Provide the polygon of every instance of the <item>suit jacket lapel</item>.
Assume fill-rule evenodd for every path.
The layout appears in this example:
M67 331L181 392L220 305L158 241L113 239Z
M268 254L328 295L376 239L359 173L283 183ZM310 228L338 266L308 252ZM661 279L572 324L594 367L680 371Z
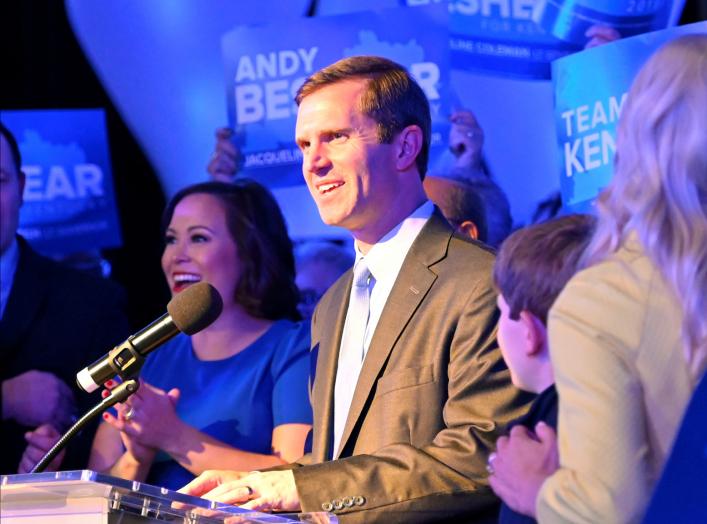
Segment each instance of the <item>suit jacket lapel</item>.
M335 283L325 303L321 304L317 311L317 331L320 345L318 355L316 377L313 387L313 406L318 407L314 411L314 436L312 453L315 462L322 462L330 459L331 451L333 426L334 388L337 369L339 351L348 305L353 276L350 270L339 282Z
M373 386L386 362L393 347L427 294L437 277L429 267L446 256L447 247L452 231L436 207L435 212L421 231L411 248L407 256L389 296L368 349L356 387L343 433L337 457L345 447L368 399L373 390Z
M8 300L0 325L0 353L2 359L11 358L9 354L10 348L16 348L23 336L30 327L38 311L43 303L48 277L42 269L38 256L33 252L22 238L18 238L20 254L12 288Z

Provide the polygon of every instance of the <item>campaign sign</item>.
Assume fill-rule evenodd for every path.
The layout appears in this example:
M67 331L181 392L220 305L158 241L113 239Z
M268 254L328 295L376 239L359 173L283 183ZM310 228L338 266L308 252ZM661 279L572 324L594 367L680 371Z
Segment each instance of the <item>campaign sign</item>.
M15 134L21 153L26 181L20 215L19 232L39 251L46 254L65 254L89 249L120 246L121 238L113 188L104 114L102 109L82 109L78 110L16 110L0 112L0 120Z
M664 43L678 36L690 33L707 33L707 22L700 22L621 40L560 59L552 63L552 74L555 97L555 119L561 163L560 185L563 202L566 209L577 212L590 210L595 198L611 179L613 172L617 123L629 89L636 74L651 54Z
M611 27L619 32L622 38L630 37L664 28L675 23L684 5L684 0L537 0L533 16L534 20L550 34L565 41L583 45L587 39L586 32L593 26Z
M507 0L499 1L477 0L449 0L450 18L450 46L452 67L465 70L486 72L501 76L535 79L548 79L550 75L550 64L553 60L581 49L583 44L560 40L537 23L534 16L542 0Z
M450 34L451 66L456 69L485 72L501 76L535 79L550 79L550 62L566 55L583 49L590 39L585 33L593 26L612 27L625 37L663 28L674 22L672 14L682 7L684 0L650 0L646 1L628 0L400 0L404 5L413 6L448 3L450 14Z
M241 26L222 36L222 51L225 68L229 122L236 131L235 139L243 154L242 172L271 187L279 187L302 184L301 167L302 156L294 140L297 107L293 100L297 90L308 76L319 69L345 57L360 55L377 55L387 57L406 67L419 83L430 101L433 124L431 159L442 152L448 130L448 94L449 84L448 47L439 44L447 41L447 5L436 5L425 8L411 9L405 7L291 21L280 21L260 26Z

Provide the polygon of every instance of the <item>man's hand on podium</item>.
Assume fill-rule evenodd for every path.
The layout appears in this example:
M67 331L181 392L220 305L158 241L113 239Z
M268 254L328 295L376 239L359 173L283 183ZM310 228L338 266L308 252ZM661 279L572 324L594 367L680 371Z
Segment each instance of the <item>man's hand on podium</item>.
M243 508L262 512L277 511L300 511L300 504L292 470L260 472L238 472L222 470L207 471L179 490L179 492L227 504L238 505Z

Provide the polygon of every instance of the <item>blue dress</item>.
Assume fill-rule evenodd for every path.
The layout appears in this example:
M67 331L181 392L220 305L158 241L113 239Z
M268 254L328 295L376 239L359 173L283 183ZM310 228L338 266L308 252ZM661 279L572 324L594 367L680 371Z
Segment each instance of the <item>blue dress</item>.
M290 423L312 424L312 414L308 396L309 348L310 334L308 325L282 320L276 322L256 341L233 357L214 361L201 361L194 355L190 337L180 334L148 357L140 375L147 383L167 391L175 387L179 388L181 393L176 411L181 420L207 434L236 448L255 453L272 454L271 443L273 427ZM147 479L148 483L178 490L195 476L164 452L159 452L151 468Z

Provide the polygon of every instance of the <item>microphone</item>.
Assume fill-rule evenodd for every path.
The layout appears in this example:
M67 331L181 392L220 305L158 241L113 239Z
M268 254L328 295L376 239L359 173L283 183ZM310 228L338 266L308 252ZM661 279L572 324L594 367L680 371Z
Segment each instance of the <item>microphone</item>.
M89 393L93 392L117 374L124 379L135 376L142 366L146 355L181 332L191 336L209 326L222 312L222 300L217 290L205 281L190 286L172 298L167 307L168 312L137 333L133 335L77 374L77 382L81 389Z

